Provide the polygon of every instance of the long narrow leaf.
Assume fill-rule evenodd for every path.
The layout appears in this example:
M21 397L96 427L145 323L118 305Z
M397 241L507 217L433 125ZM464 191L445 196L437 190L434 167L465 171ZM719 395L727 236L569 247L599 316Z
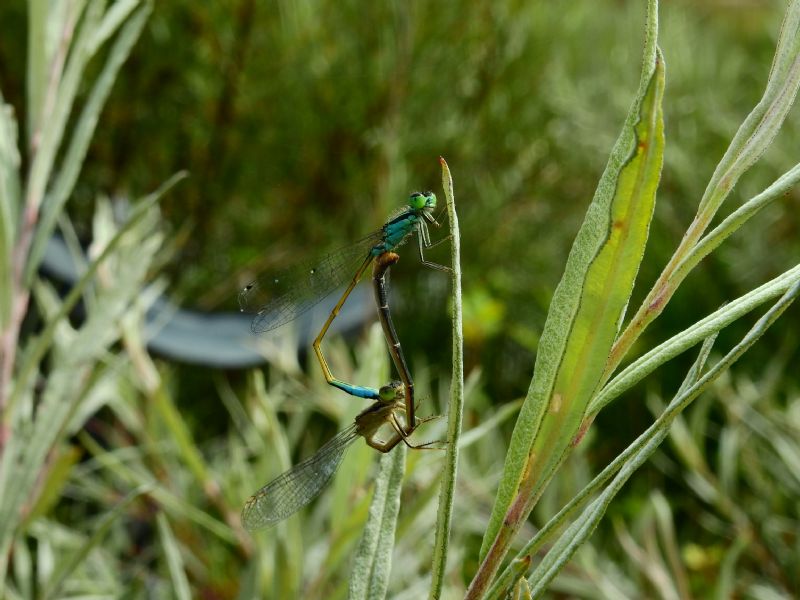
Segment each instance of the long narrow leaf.
M440 492L434 548L430 599L441 597L446 568L455 486L457 475L458 458L464 406L464 379L461 275L460 256L460 234L454 200L452 178L446 161L441 157L443 187L445 191L451 235L451 257L453 286L452 291L452 306L453 342L452 359L453 363L448 411L448 429L444 471Z
M674 279L681 280L705 257L718 247L731 235L739 229L752 217L776 200L785 196L800 180L800 163L780 177L761 193L752 198L733 212L711 231L701 239L683 259L676 269Z
M640 87L570 254L563 277L554 295L537 354L534 378L514 431L500 486L481 550L481 557L486 557L494 545L492 560L480 569L473 583L477 591L487 585L512 539L567 450L605 367L605 363L631 292L644 250L663 158L663 120L661 107L664 85L664 66L656 45L657 25L656 5L653 0L649 7L647 33Z
M88 47L89 39L93 32L101 15L102 4L95 0L85 10L77 33L69 47L59 46L55 55L49 62L64 60L64 56L69 49L69 56L62 77L53 78L54 65L48 64L48 78L42 106L38 107L42 113L35 118L36 127L31 131L31 146L35 150L26 183L26 207L33 212L38 212L51 176L55 160L62 143L68 120L88 62L91 57ZM75 9L65 16L61 27L68 31L73 27L72 20L77 19L80 11L70 3L66 3L70 10ZM69 39L73 36L67 36L65 31L61 36L65 39Z
M159 536L164 553L172 584L171 588L175 597L179 600L191 600L191 593L189 584L178 543L169 525L169 523L164 513L158 513L156 520L158 528Z
M139 37L151 11L151 3L145 3L144 7L140 9L128 20L115 40L105 64L94 85L75 127L59 173L55 180L43 206L42 215L35 236L26 268L26 280L30 281L40 262L46 245L54 230L58 217L76 182L81 169L100 115L119 71Z
M27 137L31 136L33 131L38 130L38 119L41 114L48 73L47 64L48 60L47 51L47 18L50 11L52 11L51 4L48 0L31 0L27 3L28 13L27 52ZM63 7L67 3L61 3Z
M743 122L716 169L704 193L695 217L666 266L629 323L616 341L607 365L604 381L614 372L639 336L662 312L685 277L708 249L716 242L720 242L732 232L735 224L730 218L724 225L724 229L717 228L706 240L707 249L696 249L695 247L719 208L743 173L755 163L775 137L794 101L800 82L800 0L793 0L786 12L772 67L764 94L758 104ZM695 255L687 261L689 253Z
M630 460L641 448L641 444L634 443L627 448L597 475L554 516L539 531L517 554L515 558L504 570L487 595L487 599L496 600L506 588L530 566L532 556L538 552L551 538L554 533L594 494L618 472L626 462ZM716 333L705 340L697 358L688 372L677 393L679 396L697 381L705 365L717 336Z
M19 170L21 162L18 146L18 126L11 106L4 103L0 93L0 331L5 331L11 316L12 272L12 250L15 242L20 202Z
M172 177L154 192L140 201L132 212L127 222L116 232L114 236L104 248L100 255L88 265L86 271L75 284L65 299L58 314L50 320L43 330L33 343L33 347L26 350L9 402L8 413L12 412L12 407L26 388L31 377L42 358L50 347L55 329L59 322L67 316L80 299L85 288L93 278L97 270L104 261L122 241L125 235L147 216L149 210L156 204L159 198L187 175L183 173L178 173Z
M671 423L691 402L705 390L758 340L795 300L800 293L800 282L796 282L770 309L729 353L695 383L673 399L667 408L651 427L631 445L639 449L625 464L614 479L603 492L565 532L530 577L533 596L542 595L547 586L563 567L578 547L588 539L605 513L610 502L629 478L655 451L668 434Z
M403 474L405 469L406 449L405 444L401 444L391 452L381 455L379 473L376 479L374 495L369 510L369 516L358 547L349 587L349 599L379 600L385 597L389 579L397 518L399 513Z
M56 596L67 577L85 560L91 550L99 545L115 521L123 514L130 504L140 496L150 491L153 487L145 484L132 491L112 509L103 516L92 534L78 550L70 555L68 559L59 566L40 597L45 600Z
M775 137L794 101L800 81L800 2L794 0L787 9L772 66L763 96L741 125L715 171L698 208L698 214L708 221L744 172L758 160Z
M95 31L90 41L90 46L93 50L98 48L113 35L122 24L129 20L130 15L141 5L143 4L143 0L119 0L112 4L104 14L101 22ZM149 12L152 7L149 5L151 0L144 0L144 8ZM125 36L121 32L120 36Z
M587 412L589 416L594 415L610 402L666 362L697 344L710 335L718 331L762 304L784 293L794 285L800 277L800 264L734 301L733 301L651 350L628 366L602 389L592 401Z

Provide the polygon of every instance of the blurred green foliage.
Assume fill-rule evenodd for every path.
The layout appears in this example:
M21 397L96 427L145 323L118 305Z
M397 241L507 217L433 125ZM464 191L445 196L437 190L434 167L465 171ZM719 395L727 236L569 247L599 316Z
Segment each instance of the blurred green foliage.
M541 325L568 250L631 97L637 75L644 7L638 2L523 3L479 1L463 6L444 3L274 2L243 0L231 4L176 2L160 5L116 86L103 118L104 135L96 137L73 211L87 216L97 190L122 193L151 188L177 169L190 169L191 180L164 202L164 214L181 239L178 260L173 262L174 291L186 304L207 309L232 307L236 289L254 272L314 256L377 228L411 189L437 188L439 154L452 164L460 202L464 247L468 366L481 364L494 390L504 396L523 392L527 385ZM666 164L642 280L651 282L676 244L729 137L761 93L777 34L782 2L742 2L735 10L713 2L676 2L661 10L661 39L668 68ZM713 257L648 334L648 340L660 339L688 318L702 315L778 271L798 251L798 197L795 193L752 225L752 236L735 238ZM435 273L405 275L419 270L410 251L395 275L403 299L397 321L424 324L401 332L411 353L444 368L449 358L436 347L448 327L442 312L419 308L443 305L445 292ZM1 8L3 83L12 101L23 89L24 63L12 57L24 33L23 8L16 2ZM749 197L793 163L796 120L790 119L767 158L740 185L732 203Z
M97 192L132 195L155 187L178 169L189 169L192 177L162 202L163 215L180 243L171 271L174 293L186 305L207 309L233 308L237 289L253 272L314 256L375 229L412 189L438 189L438 155L445 156L454 174L462 232L468 373L480 365L484 384L468 405L467 426L480 423L494 407L524 392L530 379L539 332L569 249L630 102L638 75L644 3L614 0L555 3L481 0L469 3L365 3L352 0L201 3L180 0L158 4L144 34L114 88L70 208L80 234L88 235ZM665 3L661 11L661 42L667 66L666 161L641 282L652 283L694 213L705 184L739 123L758 99L766 79L784 3L751 0L731 5L710 1ZM659 341L792 264L800 253L800 194L794 192L758 217L705 262L639 343ZM413 248L395 270L396 322L414 372L436 384L449 364L445 282L440 275L419 270ZM712 549L726 539L717 514L700 504L690 477L676 474L675 457L666 455L634 479L614 510L620 518L640 514L654 487L663 487L671 499L679 539L708 545L693 555L697 581L719 559ZM798 392L796 373L800 316L795 308L736 368L758 372L774 364L768 395L759 396L773 427L798 428L777 416ZM634 393L610 407L597 418L588 452L570 461L571 475L547 494L568 496L590 470L583 461L605 465L652 417ZM0 3L0 84L7 102L24 107L25 5L18 0ZM754 194L798 160L796 109L767 155L738 185L725 212ZM170 382L199 438L211 437L220 421L217 399L199 373L184 370ZM772 468L755 452L736 501L758 509L746 523L756 523L771 509L767 500L754 504ZM716 447L729 431L749 425L734 408L704 408L717 422L700 442ZM650 393L669 396L692 357L665 366ZM220 578L208 587L235 585L200 568L236 560L210 546L193 577ZM488 512L494 481L485 477L467 494L478 510ZM477 473L489 473L503 456L500 449L488 457L475 453L464 460ZM226 506L250 492L234 472ZM198 501L200 490L185 491L184 474L175 474L176 495ZM226 472L229 446L211 457L213 472ZM595 548L617 547L610 529L598 531ZM765 564L791 574L800 560L787 550L784 565ZM641 591L645 576L631 567L625 581ZM769 487L775 510L785 510L786 493ZM766 556L781 554L783 540L775 532ZM290 445L296 451L307 442L295 424ZM720 534L698 537L698 519ZM721 345L743 333L735 327L719 336ZM473 531L462 543L479 544L481 531ZM745 564L756 573L761 550ZM432 259L443 261L447 249L440 248Z

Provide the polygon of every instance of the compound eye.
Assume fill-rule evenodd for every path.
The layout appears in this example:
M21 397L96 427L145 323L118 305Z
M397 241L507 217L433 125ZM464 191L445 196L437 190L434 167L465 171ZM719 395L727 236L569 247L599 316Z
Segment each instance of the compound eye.
M414 192L410 194L408 202L411 207L415 209L419 209L425 206L427 201L425 196L420 192Z

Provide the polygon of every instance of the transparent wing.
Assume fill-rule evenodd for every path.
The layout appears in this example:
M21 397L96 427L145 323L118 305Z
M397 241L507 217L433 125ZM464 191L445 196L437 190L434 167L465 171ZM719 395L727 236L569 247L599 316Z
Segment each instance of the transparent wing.
M300 264L291 269L278 274L261 276L243 288L239 295L239 303L241 310L255 315L251 324L252 331L257 334L272 330L293 320L314 306L336 289L352 278L360 262L366 259L369 249L380 240L382 232L378 230L353 244L339 249L319 259Z
M246 529L252 530L271 525L287 518L311 502L329 482L341 462L345 452L349 446L358 436L355 425L351 425L331 439L309 458L291 468L266 485L247 500L242 511L242 523Z

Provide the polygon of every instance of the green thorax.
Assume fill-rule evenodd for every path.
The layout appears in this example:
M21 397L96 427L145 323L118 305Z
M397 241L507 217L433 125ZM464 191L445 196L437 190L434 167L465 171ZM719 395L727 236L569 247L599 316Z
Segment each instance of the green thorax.
M409 197L407 207L382 226L382 240L371 249L371 255L376 256L394 249L403 243L407 237L417 229L422 219L432 220L432 214L436 207L436 195L432 192L414 192Z

